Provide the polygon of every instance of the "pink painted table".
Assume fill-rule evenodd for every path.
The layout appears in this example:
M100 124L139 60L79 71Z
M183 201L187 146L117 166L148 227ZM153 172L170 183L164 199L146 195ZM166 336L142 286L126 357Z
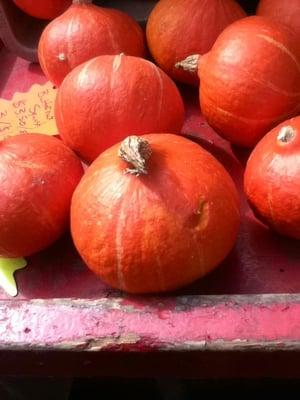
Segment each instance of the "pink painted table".
M246 203L242 190L243 173L247 152L234 149L211 130L199 114L196 91L182 87L186 105L186 118L183 133L190 136L214 154L230 172L241 192L243 220L237 245L222 265L207 277L178 292L162 296L141 297L127 296L109 288L86 269L73 247L68 234L48 250L29 258L29 267L16 273L20 293L16 299L9 298L0 289L0 374L29 375L84 376L141 376L234 377L265 376L300 377L300 246L298 242L275 235L254 218ZM44 83L45 79L38 66L18 58L2 48L0 52L0 97L8 99L17 91L26 91L34 83Z

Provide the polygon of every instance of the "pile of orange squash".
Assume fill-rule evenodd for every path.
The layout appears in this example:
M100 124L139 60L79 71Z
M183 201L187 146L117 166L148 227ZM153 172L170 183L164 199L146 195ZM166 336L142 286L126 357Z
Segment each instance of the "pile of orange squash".
M199 87L200 111L215 131L233 145L253 149L246 166L244 184L245 193L255 214L262 222L281 234L300 240L300 1L260 0L256 15L248 16L236 0L159 0L151 13L144 31L133 18L120 11L95 5L89 0L47 0L40 2L13 0L24 11L39 18L51 19L41 36L38 49L40 65L47 78L58 87L54 114L61 139L38 135L18 135L0 142L0 254L8 257L27 256L48 247L70 226L75 246L88 267L112 287L131 293L149 293L173 290L195 281L217 267L231 251L238 236L240 220L240 200L235 184L226 170L209 152L180 134L184 120L184 105L178 83ZM80 160L89 165L84 173Z

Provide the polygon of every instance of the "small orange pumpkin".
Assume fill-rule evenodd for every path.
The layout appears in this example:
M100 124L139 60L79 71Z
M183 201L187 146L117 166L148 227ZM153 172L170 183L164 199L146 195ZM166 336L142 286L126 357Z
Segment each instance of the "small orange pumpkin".
M257 10L256 14L262 16L270 17L275 19L288 25L292 29L293 29L299 38L300 35L300 0L290 0L286 1L282 0L260 0Z
M252 147L272 128L289 117L297 115L300 111L300 44L297 36L284 24L266 17L252 16L237 21L225 29L218 38L210 52L201 57L188 57L183 63L178 63L178 67L198 72L201 81L200 90L200 104L202 112L208 122L218 133L231 142L239 146Z
M73 152L58 139L50 136L39 134L20 134L0 141L0 256L13 257L28 256L45 248L50 245L62 235L68 229L71 198L74 190L83 174L83 168L80 161Z
M183 101L175 84L165 73L152 63L144 59L120 54L116 56L103 56L97 57L79 66L67 76L58 91L55 108L55 113L58 129L64 142L85 160L89 162L93 161L100 153L130 134L140 134L165 131L179 133L183 125L184 113Z
M152 55L159 66L174 79L191 84L199 84L197 76L175 68L175 64L191 54L206 54L211 48L219 34L230 24L238 19L245 17L247 15L235 0L160 0L151 12L146 26L147 42Z
M273 229L280 233L299 239L300 239L300 127L300 117L296 117L281 124L268 133L258 144L253 151L248 161L245 173L245 191L250 204L258 217Z
M56 85L59 86L66 75L73 69L80 64L96 56L103 55L124 53L130 55L144 57L146 53L144 34L142 29L134 19L128 15L118 10L99 7L90 3L90 0L74 0L72 4L67 11L47 25L41 36L38 47L38 54L41 67L47 78Z
M16 5L26 13L36 18L50 20L55 18L64 12L71 4L73 0L13 0Z
M207 274L223 260L232 248L236 240L240 219L238 194L231 178L224 168L213 156L196 144L180 136L169 134L151 134L140 137L131 136L101 154L89 168L74 193L71 208L71 230L74 242L80 254L89 268L111 286L132 293L160 292L178 288L191 282Z

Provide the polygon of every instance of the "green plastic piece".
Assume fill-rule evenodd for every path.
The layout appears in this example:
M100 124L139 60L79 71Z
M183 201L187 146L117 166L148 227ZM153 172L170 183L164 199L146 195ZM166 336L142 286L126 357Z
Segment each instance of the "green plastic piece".
M18 270L26 267L27 263L24 258L0 258L0 285L5 291L8 295L12 296L16 296L18 293L17 285L15 280L14 273Z

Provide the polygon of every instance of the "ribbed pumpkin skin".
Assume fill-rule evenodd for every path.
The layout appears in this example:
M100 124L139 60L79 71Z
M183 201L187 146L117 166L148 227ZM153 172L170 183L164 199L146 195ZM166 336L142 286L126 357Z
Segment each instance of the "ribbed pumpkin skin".
M183 124L184 114L184 106L179 92L173 81L162 71L152 63L144 59L122 55L116 56L101 56L91 60L72 71L66 78L58 90L55 107L56 122L63 141L85 160L91 162L104 150L131 134L142 134L161 131L179 133Z
M52 81L55 85L59 86L66 75L73 69L80 64L96 56L122 53L135 56L143 57L146 55L144 34L139 24L126 14L118 10L112 9L102 8L92 4L73 4L67 11L48 25L43 32L39 41L38 52L40 64L47 78Z
M83 168L81 162L72 151L63 144L61 140L41 134L23 134L8 138L0 142L0 256L13 257L27 256L37 252L47 247L60 237L68 227L71 198L74 190L83 174Z
M300 43L297 37L284 25L269 18L254 16L236 22L224 30L215 43L211 51L200 60L199 67L199 75L201 80L200 95L201 110L212 127L225 138L237 145L248 147L254 146L270 129L289 117L296 115L300 110Z
M73 0L13 0L16 5L26 13L36 18L50 20L55 18L65 11L71 4Z
M233 0L160 0L154 8L148 20L146 32L148 45L153 57L161 68L174 79L191 84L199 84L197 74L193 75L175 68L175 63L180 61L192 54L203 54L209 51L220 33L230 24L238 19L245 17L246 15L242 8Z
M258 144L253 151L248 161L245 173L245 191L249 202L257 216L265 223L278 232L285 235L300 239L300 133L300 117L296 117L281 124L268 133ZM294 139L287 143L282 143L277 139L278 135L282 128L287 126L293 128L295 133Z
M226 256L232 248L236 240L240 219L238 194L232 180L221 164L211 155L196 144L180 136L169 134L152 134L143 136L150 144L153 152L148 162L148 174L140 176L124 174L127 164L118 157L119 144L112 147L98 157L88 170L74 193L71 209L71 230L74 242L80 254L90 269L111 286L132 293L161 292L178 288L196 280L214 269Z
M279 21L288 25L292 29L293 29L299 38L300 32L300 0L290 0L286 1L280 0L260 0L257 10L256 14L262 16L271 17Z

